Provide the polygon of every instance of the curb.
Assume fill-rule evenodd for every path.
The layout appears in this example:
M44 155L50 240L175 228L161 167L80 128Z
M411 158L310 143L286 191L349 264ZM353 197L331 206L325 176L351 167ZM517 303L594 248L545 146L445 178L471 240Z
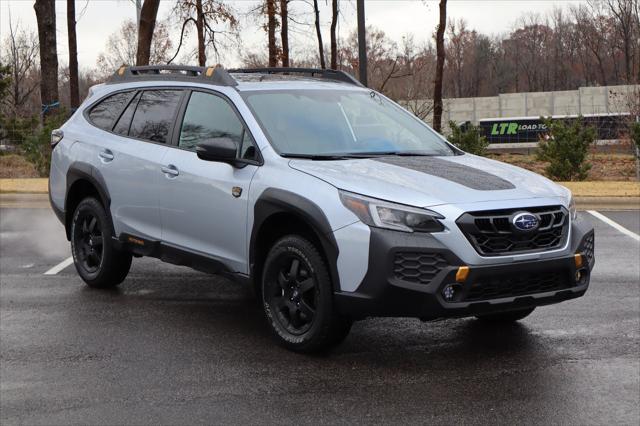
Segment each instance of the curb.
M575 199L577 208L580 210L640 210L640 197L576 197Z

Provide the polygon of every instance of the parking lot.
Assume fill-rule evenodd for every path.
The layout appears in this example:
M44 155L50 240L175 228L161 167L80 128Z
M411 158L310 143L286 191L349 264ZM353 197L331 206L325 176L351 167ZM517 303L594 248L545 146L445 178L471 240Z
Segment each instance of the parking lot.
M326 356L306 356L290 353L274 344L251 292L238 284L151 259L136 259L128 278L117 291L92 290L85 287L73 268L62 263L71 253L62 228L49 209L1 209L0 246L0 424L88 424L301 423L427 423L450 424L507 423L636 424L640 421L640 241L640 217L637 211L599 213L630 231L626 234L602 218L583 211L596 228L596 267L586 297L539 309L519 324L506 327L486 326L470 319L425 323L412 319L373 319L357 323L346 342Z

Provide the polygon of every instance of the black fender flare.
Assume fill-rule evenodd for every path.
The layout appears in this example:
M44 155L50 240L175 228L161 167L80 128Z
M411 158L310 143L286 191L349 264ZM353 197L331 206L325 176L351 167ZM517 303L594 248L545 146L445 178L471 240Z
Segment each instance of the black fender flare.
M340 289L339 275L337 268L337 262L339 251L332 229L326 216L318 205L301 195L285 190L273 188L267 188L254 203L254 217L250 240L249 255L250 274L254 282L259 278L255 276L255 267L257 251L257 238L264 223L275 214L286 213L295 215L312 228L321 245L327 260L335 292Z
M64 210L65 214L65 228L68 240L70 237L70 217L73 213L69 207L69 194L72 187L77 181L82 180L87 181L96 188L101 201L106 210L109 217L111 217L110 212L110 207L111 199L106 182L101 172L94 166L88 163L78 161L71 164L67 172L66 181L66 190Z

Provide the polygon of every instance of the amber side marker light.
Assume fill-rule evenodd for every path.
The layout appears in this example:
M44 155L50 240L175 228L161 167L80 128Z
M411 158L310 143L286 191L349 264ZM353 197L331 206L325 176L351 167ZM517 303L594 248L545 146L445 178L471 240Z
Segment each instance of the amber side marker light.
M574 257L575 264L576 268L581 268L583 265L583 258L581 254L575 254Z
M467 266L462 266L460 267L459 267L457 272L456 275L456 281L460 283L465 282L469 274L470 270L471 269Z

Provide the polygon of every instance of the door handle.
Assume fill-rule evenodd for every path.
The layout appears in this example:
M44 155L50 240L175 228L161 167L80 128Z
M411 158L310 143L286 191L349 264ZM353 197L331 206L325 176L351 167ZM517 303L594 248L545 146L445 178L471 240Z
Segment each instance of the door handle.
M109 162L113 160L114 158L114 156L111 150L107 149L105 149L99 153L99 157L105 162Z
M170 176L175 177L179 175L179 172L177 168L173 165L169 165L167 166L163 166L161 169L161 171L165 174Z

